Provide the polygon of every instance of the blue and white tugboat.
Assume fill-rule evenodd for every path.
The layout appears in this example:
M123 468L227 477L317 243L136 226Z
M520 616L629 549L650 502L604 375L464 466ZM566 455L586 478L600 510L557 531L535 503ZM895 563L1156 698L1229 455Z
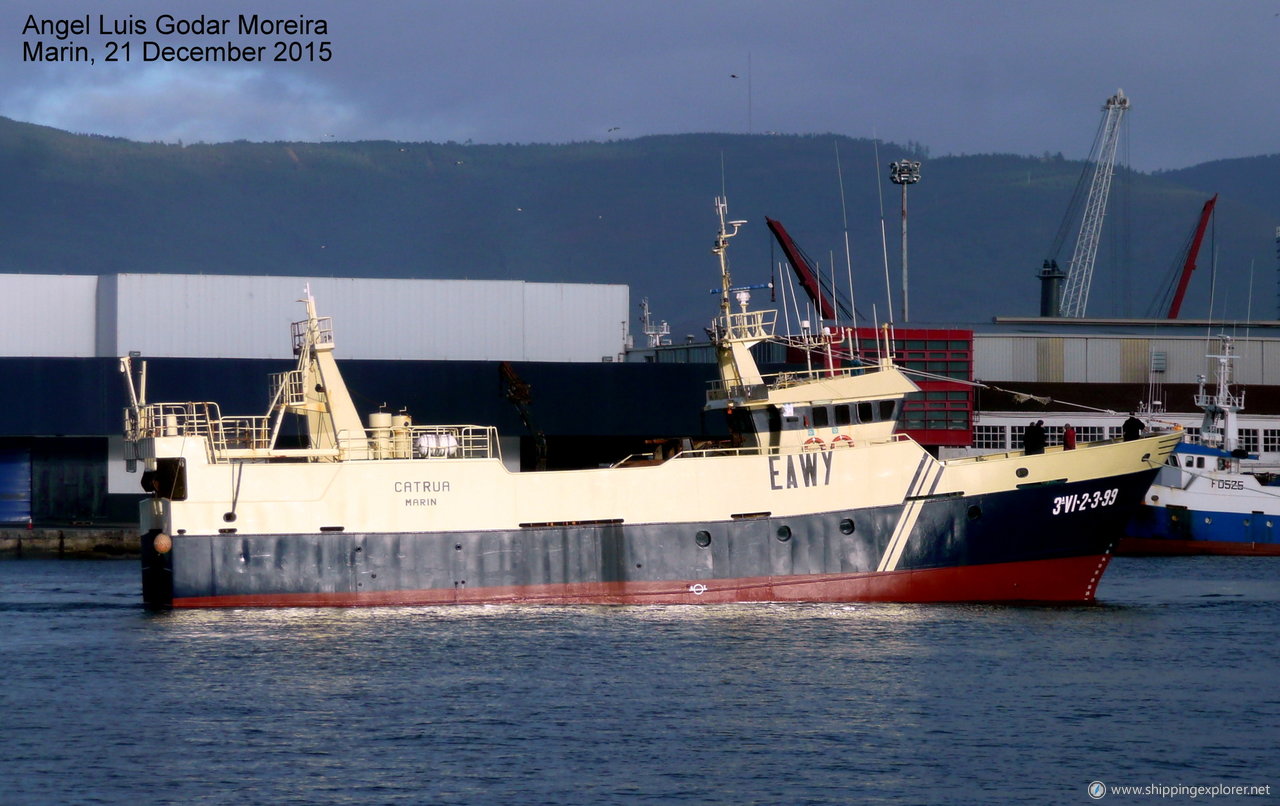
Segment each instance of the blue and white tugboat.
M1280 555L1280 480L1272 474L1243 472L1241 461L1252 457L1239 446L1237 415L1244 408L1245 392L1231 389L1234 354L1232 338L1222 334L1220 354L1207 357L1217 362L1215 391L1207 394L1203 375L1194 402L1204 413L1199 443L1180 443L1160 470L1116 552L1128 555L1189 555L1212 554L1249 555Z
M513 473L502 462L496 430L484 425L418 425L406 416L374 413L363 423L337 367L332 322L319 316L308 293L305 319L292 326L296 368L273 376L266 415L225 416L213 402L147 403L129 359L121 359L132 402L125 415L128 458L144 469L140 519L144 599L151 604L179 607L511 603L681 604L774 601L1091 601L1118 537L1180 435L1167 433L1135 441L940 461L894 427L903 398L918 388L893 364L887 342L878 365L761 374L750 348L773 337L777 311L749 309L749 294L731 283L726 249L744 221L726 221L726 204L716 200L720 224L714 247L721 275L720 312L712 327L720 377L706 392L705 411L727 419L732 440L621 460L611 468ZM281 446L282 424L295 415L303 446Z

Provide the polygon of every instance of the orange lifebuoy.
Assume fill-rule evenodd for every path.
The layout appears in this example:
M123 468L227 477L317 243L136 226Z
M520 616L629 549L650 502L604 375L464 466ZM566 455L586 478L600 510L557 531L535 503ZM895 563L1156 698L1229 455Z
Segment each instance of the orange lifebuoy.
M853 447L854 443L851 437L847 435L842 434L835 437L832 442L832 447Z
M805 440L803 448L805 450L821 450L825 448L825 442L820 438L815 436Z

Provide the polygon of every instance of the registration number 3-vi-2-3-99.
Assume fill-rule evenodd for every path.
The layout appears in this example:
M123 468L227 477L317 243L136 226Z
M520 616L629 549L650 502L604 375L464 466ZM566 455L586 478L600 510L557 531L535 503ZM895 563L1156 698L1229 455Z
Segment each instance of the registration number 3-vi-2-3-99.
M1059 496L1054 498L1052 514L1057 515L1110 506L1114 505L1118 499L1119 492L1117 488Z

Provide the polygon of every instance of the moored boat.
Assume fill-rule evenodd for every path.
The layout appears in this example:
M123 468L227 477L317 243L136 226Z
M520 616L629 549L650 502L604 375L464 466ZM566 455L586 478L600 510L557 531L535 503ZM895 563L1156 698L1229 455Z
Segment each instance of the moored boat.
M143 484L152 493L140 506L144 598L148 603L184 607L493 603L694 603L768 601L1091 601L1121 529L1180 435L1160 434L1132 442L1105 441L1028 456L1023 451L940 462L894 427L903 399L917 388L887 357L875 365L761 374L750 347L774 337L775 311L749 309L749 291L733 287L726 254L743 221L726 221L726 204L718 199L719 229L714 249L721 273L720 314L711 328L721 377L708 389L704 409L728 420L731 441L626 459L609 468L512 473L502 462L496 429L480 425L417 426L405 415L374 414L363 424L337 368L332 324L306 295L306 318L292 326L296 369L273 376L267 415L224 417L215 402L147 403L129 359L121 359L132 399L124 420L128 458L144 466ZM286 448L280 439L287 415L296 415L305 444Z
M1220 335L1220 354L1208 357L1217 361L1215 391L1206 392L1203 378L1194 402L1205 413L1198 443L1180 443L1159 472L1117 548L1117 553L1129 555L1280 555L1280 485L1274 473L1243 472L1241 462L1254 457L1239 446L1237 415L1244 407L1245 393L1232 390L1233 339Z

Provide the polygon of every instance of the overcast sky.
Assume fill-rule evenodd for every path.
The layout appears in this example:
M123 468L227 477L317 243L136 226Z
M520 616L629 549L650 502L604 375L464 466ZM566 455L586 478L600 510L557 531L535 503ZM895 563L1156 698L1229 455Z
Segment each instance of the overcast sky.
M4 33L0 40L0 115L73 131L156 141L380 139L501 143L564 142L687 132L832 133L921 143L935 156L999 152L1087 157L1106 98L1121 88L1129 98L1127 163L1140 170L1175 169L1210 160L1280 152L1280 0L902 0L680 1L629 0L447 0L279 2L275 0L2 0ZM269 58L279 40L332 48L329 62L227 64L144 62L145 41L169 47L227 44L265 46ZM327 34L241 37L235 27L241 15L327 21ZM95 63L24 62L24 43L86 45ZM230 33L183 36L157 33L156 17L230 19ZM92 31L64 41L22 32L30 14L39 20L91 18ZM109 27L133 19L147 24L146 35L102 36L98 31L100 13ZM106 63L108 41L130 42L130 62Z

